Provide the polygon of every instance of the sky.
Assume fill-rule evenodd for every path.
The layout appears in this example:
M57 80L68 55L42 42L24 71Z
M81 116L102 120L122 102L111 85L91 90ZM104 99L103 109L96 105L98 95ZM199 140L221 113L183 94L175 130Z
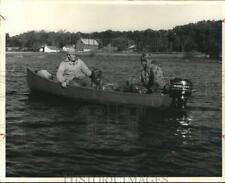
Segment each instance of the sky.
M108 30L129 31L151 29L155 30L164 29L170 29L178 25L183 25L189 23L195 23L202 20L220 20L225 17L224 8L221 3L209 2L183 2L183 3L171 1L162 2L126 1L128 2L120 1L96 1L60 0L1 0L1 15L5 17L4 26L4 30L12 36L15 35L32 30L39 31L39 30L54 31L63 30L73 32L98 32Z

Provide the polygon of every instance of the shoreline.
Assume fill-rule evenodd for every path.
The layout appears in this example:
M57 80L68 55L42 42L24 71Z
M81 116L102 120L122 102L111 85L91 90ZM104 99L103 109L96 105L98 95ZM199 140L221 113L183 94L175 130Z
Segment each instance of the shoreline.
M99 52L80 52L76 53L77 55L88 56L122 56L141 56L142 53L138 52L103 52L97 51ZM152 57L158 56L163 57L173 57L182 58L184 57L184 53L182 52L173 52L169 53L163 52L153 52L152 54L151 52ZM44 55L57 54L65 54L65 52L52 52L48 53L46 52L42 52L24 51L6 51L6 54L40 54ZM206 57L202 54L194 54L193 57L196 57L201 58Z
M185 62L190 62L188 61L193 60L197 62L216 63L222 63L222 60L209 58L208 57L203 55L204 54L194 54L193 56L189 57L185 57L183 52L173 52L171 53L151 53L153 60L154 58L163 59L173 59L177 60L178 59L182 59L184 63ZM85 57L94 57L98 56L103 57L140 57L142 53L132 52L133 53L125 52L108 52L110 53L104 52L85 52L83 53L77 53L78 56ZM56 53L52 52L53 53L35 52L31 52L13 51L11 52L6 52L6 55L41 55L45 56L50 55L63 55L66 53L64 52L60 52Z

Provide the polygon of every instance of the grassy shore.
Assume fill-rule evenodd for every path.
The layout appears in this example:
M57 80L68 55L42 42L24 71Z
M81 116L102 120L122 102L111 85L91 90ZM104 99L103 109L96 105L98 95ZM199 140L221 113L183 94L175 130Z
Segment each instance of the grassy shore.
M153 59L158 59L166 61L170 61L170 60L182 62L188 62L192 61L197 62L211 62L216 63L214 62L221 63L223 62L221 60L213 59L207 57L202 54L195 54L187 56L182 52L173 52L171 53L153 53L151 54ZM78 56L83 57L91 57L89 58L96 57L125 57L129 58L134 57L138 59L139 59L142 53L138 52L103 52L97 51L99 52L83 52L77 53ZM59 55L60 57L67 54L65 52L53 53L33 52L6 52L6 55L14 55L18 56L18 55L22 57L24 55L29 55L33 56L44 57L50 55Z

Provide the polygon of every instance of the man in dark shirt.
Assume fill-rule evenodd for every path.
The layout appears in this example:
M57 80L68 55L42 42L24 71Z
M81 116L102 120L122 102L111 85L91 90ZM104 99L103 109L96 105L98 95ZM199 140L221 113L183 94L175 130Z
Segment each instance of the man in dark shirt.
M162 69L157 65L155 61L152 60L150 55L148 54L143 54L141 57L141 63L143 68L141 72L141 81L143 85L148 91L148 93L157 92L161 91L165 86L165 80L164 78Z

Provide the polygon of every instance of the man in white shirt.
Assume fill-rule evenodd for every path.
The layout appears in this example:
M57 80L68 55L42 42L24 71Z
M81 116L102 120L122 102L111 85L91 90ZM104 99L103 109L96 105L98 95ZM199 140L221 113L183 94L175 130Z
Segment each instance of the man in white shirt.
M67 58L63 61L60 64L56 75L57 79L61 84L62 87L66 87L70 84L77 86L87 86L90 81L90 78L92 74L92 72L86 65L83 61L76 56L74 51L71 51L67 53Z

